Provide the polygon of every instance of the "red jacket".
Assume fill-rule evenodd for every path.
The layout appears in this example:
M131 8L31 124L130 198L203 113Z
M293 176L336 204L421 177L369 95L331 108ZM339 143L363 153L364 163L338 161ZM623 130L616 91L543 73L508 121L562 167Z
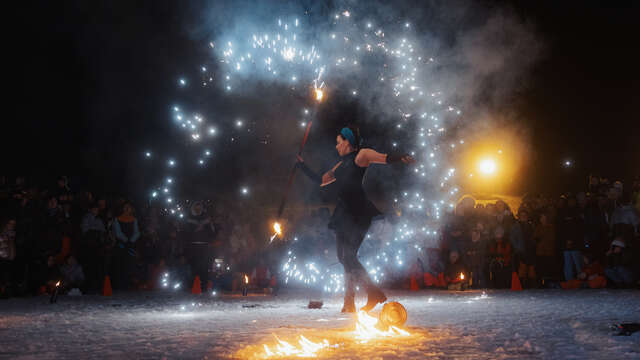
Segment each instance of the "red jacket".
M511 258L511 244L503 239L493 242L490 247L490 252L491 256L495 258L499 258L503 259L505 265L509 265Z

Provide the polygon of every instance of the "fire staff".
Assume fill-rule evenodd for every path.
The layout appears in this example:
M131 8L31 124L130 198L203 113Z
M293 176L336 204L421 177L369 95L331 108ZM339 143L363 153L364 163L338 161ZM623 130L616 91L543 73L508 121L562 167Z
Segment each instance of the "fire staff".
M371 280L363 266L357 258L357 252L364 239L373 218L381 213L367 197L362 184L365 173L370 164L387 164L401 162L406 164L415 163L414 159L406 154L381 154L372 149L361 147L361 141L358 128L354 126L349 126L341 129L336 138L336 148L341 160L330 170L321 176L310 169L305 163L302 157L298 156L298 166L310 179L321 186L331 185L337 187L337 204L328 226L335 231L337 241L336 246L338 260L343 265L345 274L345 290L343 312L355 312L355 287L358 283L366 290L368 297L367 304L361 309L368 312L378 304L386 301L386 295Z

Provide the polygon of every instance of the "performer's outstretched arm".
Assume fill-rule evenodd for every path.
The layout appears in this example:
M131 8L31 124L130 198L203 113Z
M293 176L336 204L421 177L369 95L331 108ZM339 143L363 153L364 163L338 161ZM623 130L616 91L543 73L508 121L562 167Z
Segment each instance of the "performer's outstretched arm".
M303 160L302 162L300 157L298 157L299 161L298 160L297 166L302 170L305 175L315 183L319 186L322 182L322 177L307 166Z
M371 164L389 164L398 162L402 162L408 164L415 163L415 161L410 155L401 153L397 153L383 154L369 148L361 149L355 160L356 164L361 167L367 167Z

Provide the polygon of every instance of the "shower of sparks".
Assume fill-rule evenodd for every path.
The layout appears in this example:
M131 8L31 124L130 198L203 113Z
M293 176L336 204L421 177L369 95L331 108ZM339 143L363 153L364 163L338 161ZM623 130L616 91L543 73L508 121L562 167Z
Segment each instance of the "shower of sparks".
M216 66L197 66L191 75L178 78L178 89L189 85L190 91L198 81L186 82L188 78L201 80L204 88L218 85L228 97L247 96L249 85L258 81L280 83L303 95L312 89L311 100L319 104L327 99L327 89L366 102L385 94L379 102L388 107L382 116L397 125L387 134L388 144L379 144L390 150L401 150L413 155L418 162L410 168L413 177L405 189L400 189L393 202L394 213L401 217L393 224L386 222L380 226L373 225L361 248L360 257L371 278L376 282L392 279L414 263L418 257L424 259L423 249L434 246L438 241L441 220L447 212L452 211L460 194L456 183L457 171L447 164L452 154L465 146L464 140L453 139L455 133L447 131L461 118L461 110L446 100L454 94L446 94L429 81L437 70L437 60L431 50L417 38L408 19L391 23L365 18L350 10L342 10L331 16L331 29L316 30L302 18L284 16L265 23L263 27L246 34L234 29L207 44ZM216 115L190 110L188 103L170 106L170 119L194 146L202 146L194 159L179 159L184 164L198 164L201 169L215 164L215 144L224 138L233 141L250 141L254 120L244 114L240 117L220 118ZM315 255L300 257L308 252L297 249L305 243L304 234L296 234L294 229L288 229L291 238L300 239L291 242L282 265L285 283L293 282L322 288L325 292L340 292L344 290L344 276L334 257ZM165 212L182 218L185 204L161 182L148 192L154 201L162 201ZM152 158L164 158L175 183L178 159L162 157L157 151ZM304 120L297 119L296 124L308 124L314 113L301 106L299 110L293 109L291 114L304 114ZM240 196L249 196L249 187L239 186ZM144 156L151 158L152 151L148 150ZM277 230L271 240L279 234Z

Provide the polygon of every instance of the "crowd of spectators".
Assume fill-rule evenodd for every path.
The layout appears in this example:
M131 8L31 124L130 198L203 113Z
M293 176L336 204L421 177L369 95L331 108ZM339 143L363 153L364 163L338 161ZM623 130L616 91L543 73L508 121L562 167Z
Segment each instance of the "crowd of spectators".
M569 193L553 198L537 195L528 195L523 197L518 209L514 211L502 200L478 204L471 196L463 198L445 223L439 248L428 249L424 281L426 286L457 288L469 285L476 288L508 288L514 286L515 276L523 288L553 287L572 288L588 287L595 288L605 287L626 288L636 286L636 282L640 277L640 252L639 224L640 204L640 181L636 180L629 188L620 181L610 183L605 179L592 177L588 188L573 194Z
M232 264L246 272L250 272L249 250L255 246L251 236L252 231L246 224L235 223L229 213L216 210L211 201L186 202L183 217L169 215L162 209L149 202L138 208L123 197L96 196L90 191L71 191L67 177L61 177L51 186L29 185L23 176L10 180L0 176L0 297L43 294L51 291L60 279L63 293L76 288L83 294L93 294L103 292L106 275L112 287L117 290L154 289L161 285L163 274L171 273L172 285L181 284L183 289L190 289L196 275L200 277L203 290L210 285L211 268L226 269Z
M202 290L212 286L216 271L251 274L251 283L273 286L278 271L277 262L269 258L255 235L264 231L231 213L243 213L247 218L255 220L256 216L246 210L234 212L218 208L210 201L197 201L184 204L183 217L171 216L151 202L138 207L123 197L96 196L90 191L71 191L67 177L60 177L50 188L28 184L22 176L9 180L0 176L0 297L34 295L51 292L56 282L61 281L64 292L77 288L83 294L102 293L107 275L115 290L150 290L166 284L163 274L171 273L172 285L181 284L183 289L190 289L195 277L199 277ZM407 272L424 274L420 286L456 289L467 288L510 288L516 276L524 288L555 287L569 288L592 287L632 287L640 277L640 241L639 235L640 180L627 187L618 181L611 184L604 179L592 178L588 188L574 194L565 194L555 199L539 195L524 195L517 211L513 211L504 201L477 201L469 196L462 198L453 212L445 219L437 246L425 247L423 257ZM296 232L304 235L303 253L320 254L332 263L333 234L325 227L330 216L328 207L321 207L298 220ZM233 281L225 277L224 286Z

